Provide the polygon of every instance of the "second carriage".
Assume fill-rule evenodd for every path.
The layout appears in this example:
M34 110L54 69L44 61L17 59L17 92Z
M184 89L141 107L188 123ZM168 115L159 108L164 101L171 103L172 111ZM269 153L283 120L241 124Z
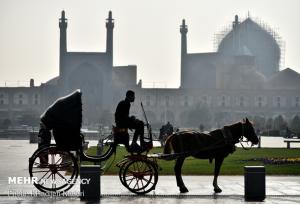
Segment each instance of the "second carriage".
M47 109L41 118L41 127L39 132L40 144L38 148L29 159L29 173L35 187L42 192L48 192L57 194L68 191L76 183L78 176L80 163L83 161L88 161L96 163L100 163L109 159L116 151L119 144L124 144L129 138L128 130L113 128L112 134L104 140L105 147L100 155L95 156L89 155L83 150L84 140L84 135L80 132L82 119L82 111L81 92L78 90L69 95L59 99ZM144 139L146 146L145 152L135 153L131 153L116 164L119 168L119 177L121 182L127 189L136 194L145 194L155 189L158 179L158 165L155 157L150 157L146 154L152 149L153 145L151 127L147 120L142 104L141 104L146 121L147 135ZM51 130L56 144L51 144Z

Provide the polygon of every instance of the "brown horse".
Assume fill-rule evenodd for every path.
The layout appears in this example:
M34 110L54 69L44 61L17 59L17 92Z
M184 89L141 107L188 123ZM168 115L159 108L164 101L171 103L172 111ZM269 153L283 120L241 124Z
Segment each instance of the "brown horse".
M219 174L220 168L223 162L224 158L235 151L235 144L241 141L245 137L247 141L251 141L252 145L258 143L258 138L255 132L251 122L246 118L243 122L239 122L228 126L224 126L222 129L218 129L208 133L208 134L190 131L186 131L178 132L168 137L164 150L164 154L169 154L173 152L178 155L174 169L176 177L177 185L179 188L181 193L189 192L185 185L182 179L181 172L182 166L186 157L191 156L201 159L209 159L210 163L215 158L215 164L213 184L214 190L217 193L223 192L220 188L217 183L217 179Z

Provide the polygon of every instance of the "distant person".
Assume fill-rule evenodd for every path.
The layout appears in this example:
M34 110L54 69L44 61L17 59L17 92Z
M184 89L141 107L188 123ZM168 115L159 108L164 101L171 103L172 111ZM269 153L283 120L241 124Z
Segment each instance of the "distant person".
M202 124L200 124L199 127L200 132L203 132L204 130L204 125Z
M130 103L134 102L135 98L135 94L132 90L128 90L126 93L126 98L118 103L115 113L115 119L116 127L119 128L124 128L135 129L135 132L133 138L132 143L129 150L133 152L142 152L144 148L144 125L143 121L139 120L134 116L129 116L130 107L131 105ZM140 142L141 146L140 147L137 143L138 137L140 137Z
M173 134L174 129L172 125L171 126L170 122L166 122L168 123L164 125L160 128L159 140L160 139L161 146L163 147L166 139L167 139L167 137Z
M40 122L40 129L38 135L38 148L42 147L43 146L49 146L51 142L51 133L49 129L47 128L43 122Z
M262 131L258 128L257 127L256 132L257 136L260 136L261 132Z
M165 126L166 130L165 131L168 136L174 133L173 132L174 130L172 129L174 129L172 125L171 125L169 121L168 121L166 125Z
M298 135L296 134L298 133L291 131L287 126L286 131L286 137L288 138L292 138Z
M292 132L287 126L286 128L286 133L285 137L288 138L290 138L292 136Z
M159 133L159 140L162 148L163 146L164 148L164 125L160 128Z

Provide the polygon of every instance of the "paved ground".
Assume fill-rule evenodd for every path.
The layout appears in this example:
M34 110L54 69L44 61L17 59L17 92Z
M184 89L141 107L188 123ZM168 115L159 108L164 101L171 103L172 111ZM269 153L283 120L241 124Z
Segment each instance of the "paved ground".
M183 178L190 192L184 195L180 194L176 186L175 180L175 176L160 176L155 191L150 192L147 196L140 197L132 194L121 184L117 176L101 176L101 191L102 197L100 201L92 202L86 202L82 201L75 195L79 194L79 184L75 185L70 191L69 197L47 197L39 195L37 190L32 185L26 184L8 184L8 177L20 176L24 177L28 177L28 158L38 145L30 144L26 141L18 141L17 145L15 141L0 141L0 161L2 165L0 168L0 203L82 203L120 203L124 204L145 203L149 204L156 203L160 204L173 203L179 204L196 203L244 203L244 176L220 176L219 181L219 185L223 190L222 194L215 195L211 184L212 180L212 176L184 176ZM266 176L266 196L265 203L300 203L300 177L292 176Z

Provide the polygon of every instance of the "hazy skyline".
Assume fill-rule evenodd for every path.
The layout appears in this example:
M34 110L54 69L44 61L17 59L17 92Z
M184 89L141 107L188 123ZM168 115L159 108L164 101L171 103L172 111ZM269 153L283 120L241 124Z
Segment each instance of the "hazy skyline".
M137 65L137 80L142 79L144 86L167 87L178 87L180 79L180 36L179 29L182 19L186 19L188 27L188 53L203 52L214 52L213 41L214 35L222 30L224 26L230 25L236 14L243 19L250 13L251 17L260 19L276 31L285 43L285 66L300 72L300 59L298 55L300 44L300 1L296 0L277 1L265 0L254 0L248 1L234 0L216 1L189 0L185 1L181 0L115 0L107 1L91 0L87 1L71 0L58 1L34 0L21 1L13 0L0 0L0 23L1 27L0 38L0 87L4 86L6 81L8 86L19 81L21 86L25 82L29 83L29 78L34 78L37 86L59 75L58 61L59 57L59 33L58 20L63 9L68 19L67 40L68 51L105 52L106 36L105 20L108 15L108 10L112 11L115 20L114 37L114 65L126 65L133 64Z

